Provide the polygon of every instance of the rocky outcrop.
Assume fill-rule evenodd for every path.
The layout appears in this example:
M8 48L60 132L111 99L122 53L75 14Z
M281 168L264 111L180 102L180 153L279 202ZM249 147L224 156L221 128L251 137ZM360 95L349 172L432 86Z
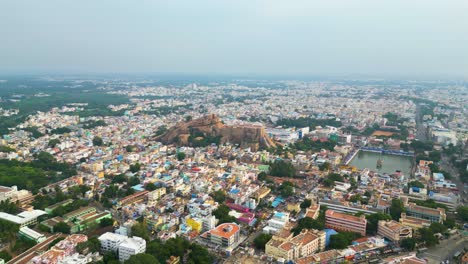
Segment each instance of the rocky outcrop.
M261 126L246 125L238 126L225 126L218 116L213 114L194 120L181 123L170 129L164 134L157 139L165 144L174 144L184 146L196 145L201 142L207 142L217 141L217 143L223 144L227 143L238 144L244 148L250 147L253 150L257 150L261 148L277 147L274 141L266 135L265 128Z

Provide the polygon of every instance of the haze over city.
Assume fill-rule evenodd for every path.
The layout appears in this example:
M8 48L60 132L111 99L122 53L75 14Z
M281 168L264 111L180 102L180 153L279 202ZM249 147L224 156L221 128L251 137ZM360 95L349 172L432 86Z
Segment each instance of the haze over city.
M468 1L403 0L391 1L354 0L324 1L252 1L248 0L232 1L201 0L197 1L63 1L55 0L45 1L21 0L0 2L1 27L0 70L4 73L139 73L265 76L314 76L410 78L424 78L433 79L450 77L467 78L468 66Z

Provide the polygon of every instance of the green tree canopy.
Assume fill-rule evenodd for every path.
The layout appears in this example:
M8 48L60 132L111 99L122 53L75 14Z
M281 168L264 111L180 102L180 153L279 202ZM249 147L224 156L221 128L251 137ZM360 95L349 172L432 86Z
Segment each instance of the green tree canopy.
M390 208L390 214L393 220L399 221L399 220L401 216L401 212L402 214L405 210L403 203L400 199L393 199Z
M375 214L371 214L366 216L367 221L366 232L366 233L371 234L376 234L378 229L378 221L383 220L390 220L392 219L391 215L381 213L377 213Z
M305 209L305 208L309 208L311 206L312 202L310 199L306 199L300 204L300 208Z
M283 160L275 160L274 162L269 164L270 166L270 175L274 176L283 177L294 177L296 171L293 165L289 162L287 162Z
M61 223L56 224L53 229L54 229L54 233L58 233L58 232L66 234L70 234L71 228L68 224L64 222L59 222Z
M103 145L103 141L101 137L97 136L95 136L92 140L93 145L96 146L101 146Z
M184 152L179 152L178 151L177 156L178 161L181 161L185 159L186 155Z
M258 249L265 250L265 246L268 241L272 238L272 235L263 233L262 233L255 237L254 241L253 241L256 248Z
M124 262L124 264L158 264L160 263L153 255L144 253L139 253L141 254L132 255L129 259Z
M405 238L401 240L400 246L405 249L409 251L411 251L415 249L416 241L414 238Z

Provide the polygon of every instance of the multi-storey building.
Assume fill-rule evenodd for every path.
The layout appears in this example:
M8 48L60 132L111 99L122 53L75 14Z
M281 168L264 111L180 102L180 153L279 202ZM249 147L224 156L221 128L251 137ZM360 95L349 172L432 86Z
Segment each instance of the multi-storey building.
M445 209L441 208L437 208L435 209L417 205L414 203L409 203L406 207L406 215L412 217L427 220L431 222L434 222L443 223L446 219Z
M326 235L324 231L314 230L304 230L296 236L290 233L286 233L286 237L281 234L277 236L276 235L267 243L265 247L265 251L267 255L276 259L295 260L304 257L309 256L317 251L321 251L325 249Z
M143 238L137 237L130 237L132 238L127 238L119 245L118 250L119 258L120 262L123 262L127 260L133 255L139 254L140 253L144 253L146 249L146 242Z
M364 215L359 216L359 217L333 211L334 210L327 210L325 217L325 227L341 231L355 232L365 236L366 230L367 221Z
M146 241L139 237L133 236L135 237L128 237L124 235L113 233L108 232L101 235L98 239L101 244L101 249L104 251L109 251L118 252L120 262L123 262L129 259L133 255L145 252L146 248Z
M240 226L234 223L224 223L219 225L215 228L202 234L202 238L204 238L214 244L224 247L231 247L235 245L239 240L240 230Z
M408 238L412 237L412 228L410 227L405 226L402 224L393 220L388 221L382 220L381 219L378 223L378 230L377 234L388 239L393 242L399 244L402 239Z

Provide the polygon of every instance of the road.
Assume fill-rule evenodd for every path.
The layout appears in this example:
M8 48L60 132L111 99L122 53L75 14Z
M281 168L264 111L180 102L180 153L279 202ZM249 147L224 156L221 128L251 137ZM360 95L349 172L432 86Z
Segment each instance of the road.
M468 248L468 238L460 233L459 235L455 235L448 239L441 241L439 245L428 249L428 251L420 254L420 257L428 259L428 264L439 263L446 260L450 260L451 263L453 263L453 255L458 251L463 251L465 247Z
M427 130L425 126L423 124L421 109L421 105L419 103L416 107L416 129L417 127L415 138L421 141L427 141L428 139Z

